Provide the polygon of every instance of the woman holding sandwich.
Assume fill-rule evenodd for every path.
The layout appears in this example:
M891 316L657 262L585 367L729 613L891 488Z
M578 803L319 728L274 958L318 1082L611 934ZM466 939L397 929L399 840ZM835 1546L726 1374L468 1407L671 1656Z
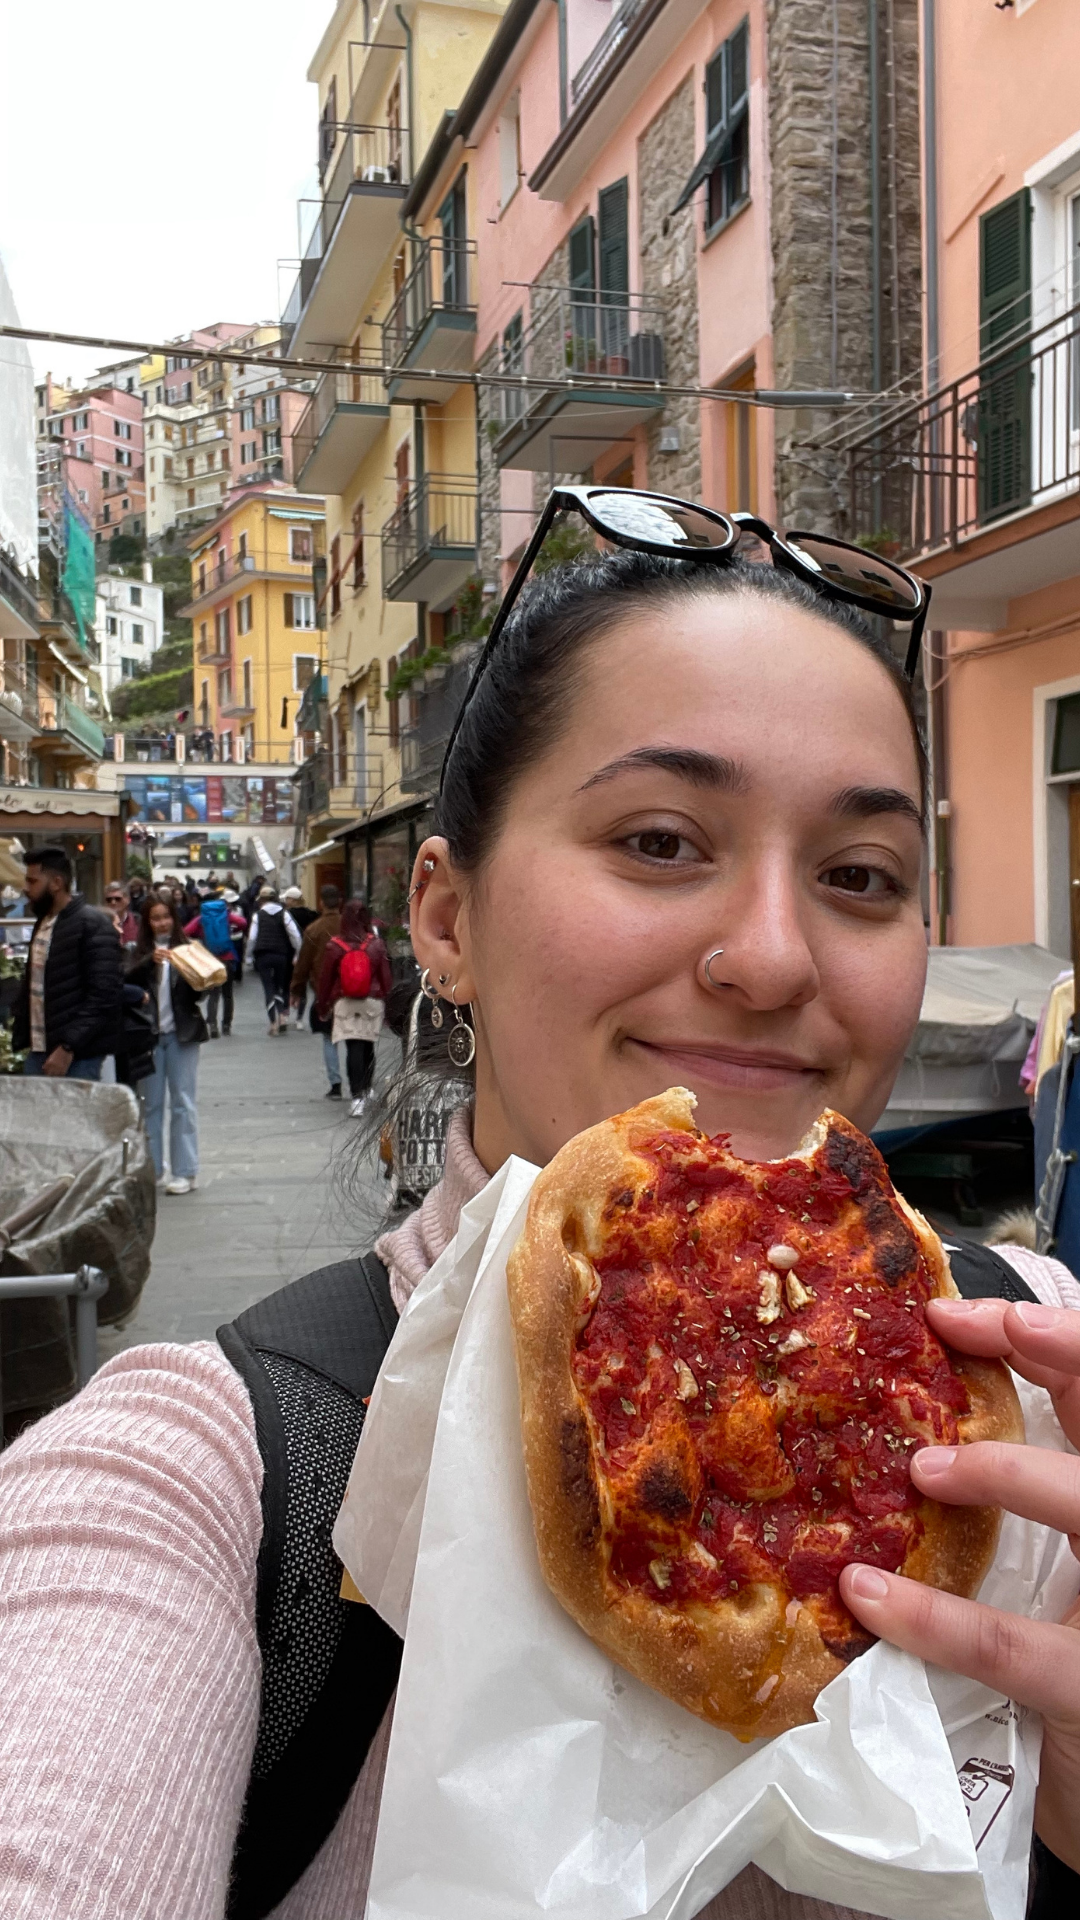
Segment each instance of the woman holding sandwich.
M831 541L780 542L769 529L647 495L575 488L555 503L581 510L610 552L523 586L546 516L492 631L447 755L434 835L419 848L412 883L412 941L458 1077L475 1057L473 1098L451 1122L444 1179L409 1222L377 1243L398 1312L455 1232L460 1209L512 1153L542 1164L580 1130L678 1082L697 1093L697 1124L752 1159L785 1155L826 1105L868 1132L878 1121L919 1013L927 955L918 884L924 851L925 761L905 670L862 616L877 609L902 620L912 668L927 597L909 575ZM20 1437L0 1464L0 1649L6 1710L0 1728L0 1905L6 1915L170 1914L170 1920L222 1920L259 1726L261 1666L255 1604L264 1462L248 1387L217 1344L134 1348L108 1364L78 1398ZM1031 1704L1046 1720L1036 1829L1064 1869L1080 1869L1080 1613L1060 1624L1007 1617L866 1567L843 1573L845 1603L869 1631ZM1080 1446L1080 1286L1058 1263L1011 1249L1007 1255L1040 1304L935 1302L930 1311L939 1336L966 1352L1000 1356L1053 1394L1064 1430ZM1080 1538L1080 1467L1072 1455L990 1446L922 1450L911 1465L916 1484L945 1502L1000 1504ZM389 1729L389 1712L321 1849L271 1910L281 1920L362 1920ZM789 1895L751 1867L704 1909L710 1920L850 1920L850 1911Z

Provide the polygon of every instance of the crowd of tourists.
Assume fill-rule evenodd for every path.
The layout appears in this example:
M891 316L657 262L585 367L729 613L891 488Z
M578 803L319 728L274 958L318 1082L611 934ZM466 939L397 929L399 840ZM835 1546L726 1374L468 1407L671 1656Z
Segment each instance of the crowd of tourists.
M12 1041L27 1075L95 1081L114 1078L133 1087L139 1095L157 1178L167 1195L192 1193L199 1171L197 1094L200 1047L232 1035L236 993L247 969L259 975L265 997L270 1038L302 1025L311 989L309 1026L322 1037L330 1099L343 1097L338 1047L344 1041L353 1115L360 1116L371 1098L376 1042L391 984L389 956L363 902L342 902L337 888L323 887L319 911L305 906L297 886L279 892L261 876L240 891L232 874L202 883L170 876L155 885L140 878L107 884L104 912L75 892L72 863L62 846L45 846L25 854L25 902L36 923L13 1012Z

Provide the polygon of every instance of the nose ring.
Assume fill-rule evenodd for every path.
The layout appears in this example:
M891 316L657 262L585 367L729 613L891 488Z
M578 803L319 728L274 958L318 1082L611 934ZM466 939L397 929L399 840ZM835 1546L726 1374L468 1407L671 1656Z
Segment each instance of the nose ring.
M721 947L710 953L704 964L704 973L709 985L718 990L726 987L729 983L716 981L713 977L711 970L712 962L723 955L724 951Z

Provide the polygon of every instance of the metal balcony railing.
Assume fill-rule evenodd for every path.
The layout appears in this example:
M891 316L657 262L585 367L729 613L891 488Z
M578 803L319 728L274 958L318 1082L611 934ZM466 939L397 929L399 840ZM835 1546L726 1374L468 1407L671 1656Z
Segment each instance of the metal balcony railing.
M893 558L912 558L959 542L982 527L1080 488L1080 305L1060 317L1006 341L984 357L978 366L924 399L889 410L847 442L851 537Z
M28 726L35 726L39 720L38 694L36 677L29 676L13 661L0 657L0 738L5 737L5 715Z
M38 610L36 593L12 561L0 551L0 591L23 622L36 630L38 622Z
M418 248L415 263L398 293L383 326L383 357L387 366L402 366L428 323L439 314L459 316L475 314L477 305L477 242L439 238L426 239Z
M646 0L623 0L604 31L588 56L571 80L571 104L576 107L593 86L606 68L626 38L632 24L644 6Z
M532 289L530 321L520 340L504 349L501 373L535 380L618 384L619 391L633 383L654 386L665 378L664 308L635 295L539 285ZM520 390L510 387L500 390L503 425L512 426L528 413L534 397L525 383Z
M319 381L292 434L294 473L300 475L338 407L361 405L385 407L386 395L381 375L360 373L326 373Z
M66 694L46 693L43 688L39 694L39 725L41 737L63 739L84 750L89 757L100 759L104 756L105 736L97 722Z
M381 530L383 597L393 598L419 563L428 556L476 550L477 493L474 485L466 476L427 474L410 488Z
M382 756L366 755L358 759L355 753L339 752L324 747L316 750L299 770L295 778L297 793L296 819L299 825L311 818L339 812L346 815L373 806L383 791L385 783Z
M447 671L433 684L429 678L422 692L411 694L411 723L402 729L400 741L401 757L401 789L403 793L433 792L437 788L442 764L452 726L463 701L475 666L476 647L459 648L448 659Z
M282 316L282 329L294 329L306 304L348 194L354 183L375 187L408 186L409 130L398 127L339 123L335 130L335 147L326 171L323 198L318 201L300 201L300 206L314 222L300 262L299 271Z

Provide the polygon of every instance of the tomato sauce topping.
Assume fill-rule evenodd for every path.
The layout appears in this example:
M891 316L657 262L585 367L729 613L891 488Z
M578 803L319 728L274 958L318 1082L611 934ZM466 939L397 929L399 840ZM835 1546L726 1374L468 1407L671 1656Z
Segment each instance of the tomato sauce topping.
M644 1154L656 1171L647 1186L614 1194L606 1213L599 1296L573 1354L574 1381L588 1407L614 1517L610 1566L613 1579L664 1604L708 1603L765 1580L809 1607L839 1653L858 1631L838 1597L837 1580L843 1565L858 1560L897 1570L922 1533L922 1498L910 1481L909 1458L919 1445L955 1443L968 1402L966 1387L924 1317L934 1286L917 1237L894 1199L884 1164L870 1143L832 1131L815 1157L754 1166L727 1157L727 1135L710 1140L682 1132L657 1135Z

